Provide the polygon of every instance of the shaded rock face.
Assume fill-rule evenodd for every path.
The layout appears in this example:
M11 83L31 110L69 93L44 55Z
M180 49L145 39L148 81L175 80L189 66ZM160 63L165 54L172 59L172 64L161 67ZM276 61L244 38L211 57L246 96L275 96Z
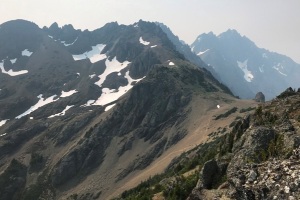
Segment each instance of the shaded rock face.
M197 85L207 91L216 91L217 87L203 84L202 81L205 82L205 78L197 75L198 70L192 69L188 70L184 69L179 69L174 72L172 69L165 67L157 67L148 74L148 81L142 82L134 87L122 104L120 104L116 112L101 124L93 128L93 131L79 142L77 146L73 149L58 162L52 172L52 182L57 187L65 183L79 174L86 174L92 169L101 165L105 157L104 152L114 137L132 136L132 141L141 139L153 145L147 152L135 159L118 174L118 180L121 180L134 170L140 170L145 168L168 148L185 136L186 132L180 132L175 135L178 139L171 137L168 140L164 135L164 133L170 125L185 119L187 113L184 110L185 106L191 101L191 87ZM120 145L120 149L116 154L122 155L132 147L125 139ZM186 77L191 77L187 81Z
M40 43L42 40L42 33L37 25L31 22L30 22L23 20L14 20L12 21L1 24L1 29L5 30L0 32L0 61L1 61L7 58L10 59L18 58L21 56L21 52L25 49L27 49L32 52L38 48Z
M22 195L22 190L24 189L26 182L26 176L27 170L26 166L25 166L16 160L12 160L9 166L0 176L0 195L1 199L6 200L10 200L15 199L13 200L21 199Z
M214 179L216 179L219 172L219 168L217 162L213 159L214 160L207 161L204 165L201 171L200 176L202 180L202 186L199 186L205 189L211 189Z
M265 101L265 97L263 93L262 92L258 92L255 96L254 100L257 102L264 103Z

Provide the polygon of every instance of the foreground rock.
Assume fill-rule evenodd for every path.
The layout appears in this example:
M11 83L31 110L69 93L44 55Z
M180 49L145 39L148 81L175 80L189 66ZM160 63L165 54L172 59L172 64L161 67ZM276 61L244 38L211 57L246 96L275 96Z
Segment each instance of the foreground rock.
M235 199L239 200L274 199L298 199L300 196L300 129L300 93L289 88L284 92L275 100L265 103L262 107L258 107L253 114L235 124L231 132L225 136L225 143L222 143L219 153L216 160L212 160L205 163L200 174L200 178L197 185L190 194L188 200L217 199ZM218 170L217 163L227 160L228 166L226 172L220 174L220 170ZM226 175L227 180L218 186L208 187L207 183L215 182Z

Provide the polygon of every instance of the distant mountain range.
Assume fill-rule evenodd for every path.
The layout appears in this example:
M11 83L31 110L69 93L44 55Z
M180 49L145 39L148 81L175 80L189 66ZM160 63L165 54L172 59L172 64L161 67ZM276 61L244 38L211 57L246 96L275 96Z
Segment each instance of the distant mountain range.
M198 55L201 59L209 65L212 71L216 72L220 81L229 87L234 94L242 98L253 98L257 92L263 92L268 100L275 97L288 87L298 88L300 84L299 73L300 75L300 64L295 63L293 60L286 56L257 47L254 42L253 42L246 37L241 35L235 30L229 30L217 36L213 33L203 34L199 35L196 40L192 43L191 47L194 53Z

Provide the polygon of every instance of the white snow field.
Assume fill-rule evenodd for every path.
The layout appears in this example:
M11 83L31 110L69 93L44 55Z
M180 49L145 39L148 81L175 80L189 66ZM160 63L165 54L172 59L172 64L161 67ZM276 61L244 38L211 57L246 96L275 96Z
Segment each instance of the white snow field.
M115 106L117 104L111 104L113 105L106 106L105 111L105 112L109 110Z
M10 60L12 64L16 64L15 63L17 59L17 58L13 59Z
M95 77L97 75L95 74L91 74L93 75L89 75L90 80L91 79Z
M58 116L64 116L67 110L68 110L74 106L75 105L70 105L72 106L66 106L66 108L61 112L50 116L47 118L52 118Z
M31 52L27 49L26 49L22 51L22 56L25 56L30 57L33 52Z
M71 90L67 92L63 91L61 93L61 97L60 95L61 98L68 97L78 92L77 90Z
M170 67L171 66L172 66L176 65L172 62L169 62Z
M0 127L4 125L8 120L8 119L4 120L1 120L0 123Z
M36 104L32 106L26 111L20 115L15 118L18 119L19 119L31 113L41 107L56 101L60 98L55 99L56 95L51 96L46 99L43 98L41 93L39 96L36 96L40 99L39 100Z
M1 133L0 137L2 137L8 134L6 133L2 134Z
M105 62L106 68L105 70L101 75L97 76L101 79L98 81L94 83L100 87L101 87L103 83L108 75L114 72L119 72L123 69L127 67L130 63L129 61L125 61L122 63L121 63L114 57L111 61L108 59L107 58Z
M74 44L78 39L78 37L71 43L69 43L69 44L64 41L61 41L61 43L65 46L70 46Z
M90 106L94 104L95 100L88 100L86 104L80 106L82 107L86 107Z
M102 89L102 95L96 101L93 105L105 105L112 102L116 100L123 95L129 90L133 87L132 82L138 82L144 78L144 77L140 79L132 79L129 75L129 71L127 71L125 75L125 77L128 81L128 83L126 86L122 86L118 88L118 90L113 89L105 88Z
M281 71L280 72L280 68L282 71L284 68L282 64L280 63L278 63L277 66L273 66L273 69L277 70L277 72L284 76L287 76L287 74L286 74Z
M92 50L84 53L82 54L76 55L72 55L74 60L76 61L77 60L90 59L91 63L94 63L104 59L107 58L106 54L101 54L102 50L104 49L106 45L102 44L99 44L95 46L92 46Z
M4 74L8 74L10 76L15 76L22 75L28 73L28 70L14 71L11 69L8 71L5 70L3 64L4 66L4 62L2 62L4 61L0 62L0 68L2 73Z
M244 78L247 82L251 82L254 77L251 71L248 70L248 66L247 65L248 59L243 62L237 61L238 66L244 73Z
M150 42L145 41L141 38L143 37L140 37L139 40L140 43L146 46L150 44Z
M199 56L205 53L211 49L206 49L206 50L201 52L201 50L197 55Z

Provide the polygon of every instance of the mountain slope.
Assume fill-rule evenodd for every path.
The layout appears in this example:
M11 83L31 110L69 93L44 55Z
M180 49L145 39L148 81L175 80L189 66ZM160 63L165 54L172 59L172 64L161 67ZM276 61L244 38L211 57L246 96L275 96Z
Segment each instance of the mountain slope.
M299 124L300 120L299 116L300 110L299 104L300 96L300 88L297 92L290 87L275 99L257 106L245 109L230 109L231 112L227 112L215 116L213 125L224 125L216 129L210 129L209 137L207 141L185 152L180 156L174 159L165 172L152 178L142 183L136 188L124 192L116 199L141 199L145 198L160 199L184 199L193 200L206 199L210 200L215 199L297 199L299 196L299 186L298 182L299 166Z
M235 30L229 30L217 36L211 33L199 35L191 47L197 55L214 69L221 79L220 81L228 86L234 94L239 96L242 98L254 98L254 95L258 92L263 92L268 100L269 99L273 98L288 87L292 87L297 88L300 83L296 75L300 73L300 65L287 57L258 47L246 37L241 35Z
M191 63L180 54L161 28L154 23L141 21L129 26L110 23L99 29L92 31L75 30L71 25L60 27L55 23L48 28L41 29L32 23L17 19L1 25L0 35L11 34L23 39L16 44L12 40L6 45L1 46L1 63L3 67L0 78L5 81L0 83L0 127L0 163L2 174L0 175L1 191L0 196L10 200L16 194L16 199L36 199L40 198L51 199L104 199L113 194L116 188L134 178L171 148L180 149L179 142L201 126L193 123L195 118L204 117L207 112L218 109L217 105L227 104L237 101L226 87L218 82L209 72ZM195 114L192 108L198 103L202 103ZM0 38L0 43L5 44L6 37ZM24 36L22 32L31 32ZM6 187L7 182L11 183Z

